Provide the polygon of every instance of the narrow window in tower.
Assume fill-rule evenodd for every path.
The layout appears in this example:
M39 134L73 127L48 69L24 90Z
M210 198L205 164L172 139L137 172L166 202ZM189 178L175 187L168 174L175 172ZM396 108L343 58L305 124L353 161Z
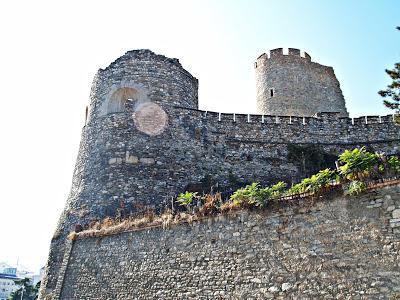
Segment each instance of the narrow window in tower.
M274 90L272 89L270 89L270 97L273 97L274 95Z
M86 106L85 113L85 125L87 123L88 115L89 109L88 111L88 106Z

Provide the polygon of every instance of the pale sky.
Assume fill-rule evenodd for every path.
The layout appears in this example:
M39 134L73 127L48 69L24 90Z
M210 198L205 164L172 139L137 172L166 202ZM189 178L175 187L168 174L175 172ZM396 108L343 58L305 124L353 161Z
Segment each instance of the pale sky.
M99 1L41 1L1 1L0 10L1 44L0 49L0 77L2 98L1 145L0 260L14 265L17 261L35 271L45 264L50 240L68 195L91 84L97 69L105 67L128 50L145 48L166 56L179 58L184 68L199 79L199 101L201 109L229 112L255 113L255 85L253 63L260 54L274 48L298 48L309 53L313 61L333 67L341 85L351 117L392 113L384 108L377 92L390 82L384 71L400 60L400 33L394 28L400 25L399 15L400 5L399 0L331 0L327 1L295 0L219 0Z

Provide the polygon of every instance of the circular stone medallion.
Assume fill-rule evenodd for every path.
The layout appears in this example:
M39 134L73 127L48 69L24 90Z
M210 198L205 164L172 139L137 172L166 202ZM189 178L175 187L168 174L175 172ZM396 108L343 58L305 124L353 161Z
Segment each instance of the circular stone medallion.
M136 127L138 130L151 136L155 136L160 134L164 131L168 124L168 117L165 111L158 105L154 103L150 102L145 102L147 103L142 103L137 106L132 116Z

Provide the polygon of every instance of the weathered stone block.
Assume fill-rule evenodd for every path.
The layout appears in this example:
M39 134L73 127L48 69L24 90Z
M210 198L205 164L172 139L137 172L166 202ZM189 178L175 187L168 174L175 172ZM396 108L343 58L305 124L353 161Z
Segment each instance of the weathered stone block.
M140 163L147 165L151 165L155 163L155 162L154 158L140 158Z
M118 164L122 163L122 158L111 158L109 159L109 163L110 165L114 164Z
M399 219L400 217L400 209L396 209L392 211L392 217L395 219Z
M126 163L133 164L137 164L139 161L138 157L136 156L134 156L130 155L126 157Z

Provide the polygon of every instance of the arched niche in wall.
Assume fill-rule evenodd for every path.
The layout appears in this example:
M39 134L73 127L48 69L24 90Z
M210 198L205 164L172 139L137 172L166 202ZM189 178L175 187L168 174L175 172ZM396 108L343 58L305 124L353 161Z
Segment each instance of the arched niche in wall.
M109 87L108 93L100 98L103 101L97 113L97 116L102 116L114 113L124 112L127 106L126 105L128 101L133 101L132 107L136 107L138 104L150 101L148 95L148 89L141 85L131 81L124 81L126 80L120 82Z
M138 97L138 92L136 89L129 87L124 87L117 89L111 96L108 101L105 114L115 113L124 111L126 102L129 101L136 100Z

